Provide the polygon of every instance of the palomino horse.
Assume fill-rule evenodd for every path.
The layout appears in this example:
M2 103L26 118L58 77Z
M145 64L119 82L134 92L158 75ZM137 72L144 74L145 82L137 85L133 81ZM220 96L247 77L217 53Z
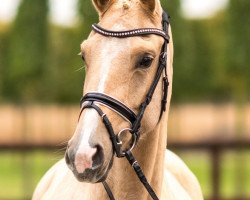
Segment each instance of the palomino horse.
M167 15L163 12L159 0L93 0L94 5L99 14L100 20L99 25L93 25L93 30L86 41L81 44L81 54L86 64L86 77L84 87L84 95L81 102L81 112L76 130L68 145L65 157L53 166L44 176L34 192L33 199L58 200L78 199L93 200L107 199L130 200L160 199L165 200L203 200L200 187L195 177L178 156L166 149L167 134L166 130L172 86L172 72L173 50L172 37ZM138 160L134 160L131 152L134 147L133 153ZM141 178L144 185L139 181L137 174ZM142 169L147 179L143 176Z

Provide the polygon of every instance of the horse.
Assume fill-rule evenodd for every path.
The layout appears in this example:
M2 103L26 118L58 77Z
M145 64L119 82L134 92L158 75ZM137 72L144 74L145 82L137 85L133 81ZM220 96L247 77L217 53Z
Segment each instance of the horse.
M160 0L91 0L99 16L99 23L93 25L93 29L89 36L81 45L81 54L86 66L86 74L81 103L81 109L78 123L73 136L69 141L65 155L65 159L62 159L49 169L39 183L33 195L33 200L53 200L58 199L62 200L75 199L95 200L116 199L121 200L150 199L175 200L202 200L203 198L200 186L195 176L178 156L166 148L167 144L167 123L172 91L173 59L173 43L171 29L168 18L161 7ZM143 185L138 178L142 179Z

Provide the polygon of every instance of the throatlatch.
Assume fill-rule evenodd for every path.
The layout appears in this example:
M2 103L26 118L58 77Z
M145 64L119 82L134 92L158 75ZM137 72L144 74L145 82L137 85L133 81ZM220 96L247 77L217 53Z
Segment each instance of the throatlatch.
M96 92L88 93L82 97L81 102L81 109L80 116L84 109L89 108L95 109L101 118L110 136L112 143L114 151L117 157L126 157L129 162L135 171L138 177L150 195L154 200L158 200L158 198L154 191L148 182L140 166L137 161L133 156L132 151L138 141L140 135L140 131L141 121L143 117L145 111L147 107L150 103L155 90L158 83L163 73L163 92L161 104L160 120L163 113L166 109L167 98L168 88L169 84L167 74L167 45L169 41L168 29L169 25L169 17L167 13L163 11L162 18L162 22L163 30L155 28L142 28L125 31L113 31L105 29L96 24L92 24L92 29L96 32L106 37L112 37L123 38L130 37L147 35L152 34L160 36L164 38L164 44L162 45L161 52L159 58L159 62L157 70L155 75L154 80L151 85L144 101L140 105L138 114L136 114L129 108L124 104L116 99L105 94ZM97 104L103 105L113 110L126 119L132 124L130 128L121 130L119 134L115 134L112 125L110 121L106 115ZM121 147L122 143L119 137L120 133L124 130L129 130L132 135L133 140L129 149L123 151ZM103 185L110 199L111 200L115 200L111 190L106 182L104 180Z

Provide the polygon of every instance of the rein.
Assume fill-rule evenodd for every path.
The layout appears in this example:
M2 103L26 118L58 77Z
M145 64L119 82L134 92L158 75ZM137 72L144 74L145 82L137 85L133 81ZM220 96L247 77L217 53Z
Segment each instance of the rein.
M158 83L163 73L163 94L161 104L161 110L159 120L161 119L163 113L166 109L167 96L169 84L167 74L167 45L169 41L168 29L169 23L169 17L167 13L163 11L162 18L162 22L163 30L155 28L144 28L136 29L125 31L113 31L105 29L96 24L92 24L92 28L95 32L107 37L112 37L123 38L130 37L147 35L152 34L160 36L164 38L164 42L162 46L161 51L159 58L159 62L157 70L153 81L146 96L145 100L141 103L138 114L136 114L129 108L124 104L116 99L105 94L96 92L86 93L81 99L81 109L80 116L84 109L89 108L95 109L101 118L110 136L112 143L115 154L116 153L117 158L126 157L128 161L133 168L137 175L140 180L152 198L153 200L157 200L159 199L150 185L147 180L140 166L137 161L133 156L132 151L139 139L140 135L140 131L141 121L143 117L145 111L147 107L150 103L155 90ZM111 109L116 112L130 122L131 126L132 127L123 129L117 134L115 134L113 129L112 124L105 113L101 109L97 104L103 105ZM132 141L129 149L125 151L122 150L122 142L120 138L121 134L126 131L129 131L132 135ZM115 200L111 190L106 182L104 180L103 185L110 199L111 200Z

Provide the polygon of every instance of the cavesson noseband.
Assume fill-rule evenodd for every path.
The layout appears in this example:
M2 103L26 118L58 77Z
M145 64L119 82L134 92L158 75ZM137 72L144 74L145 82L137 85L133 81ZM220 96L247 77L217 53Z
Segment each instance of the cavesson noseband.
M112 97L102 93L94 92L88 93L84 95L81 99L81 114L84 109L89 108L95 109L102 119L105 126L110 136L112 143L114 151L117 157L126 157L131 165L134 169L137 175L151 196L155 200L159 200L152 188L149 184L140 167L138 163L132 154L132 150L138 141L140 135L140 131L141 121L145 111L151 100L157 85L163 73L163 92L161 106L160 119L166 108L167 96L169 84L167 74L167 45L169 41L168 29L169 23L169 17L167 13L163 11L162 18L162 22L163 30L155 28L142 28L125 31L113 31L105 29L100 26L96 24L92 24L92 28L95 32L107 37L111 37L122 38L140 36L152 34L160 36L164 38L164 42L162 46L157 70L153 81L150 87L145 99L141 104L139 108L139 112L136 114L129 108L124 104L118 100ZM131 126L130 128L126 128L122 130L117 134L115 134L111 123L107 116L98 105L103 105L111 109L116 112L130 122ZM122 150L122 142L120 139L120 135L125 131L129 131L132 135L132 140L130 148L125 151ZM108 194L110 199L113 200L115 199L109 187L105 181L103 183L104 187Z

